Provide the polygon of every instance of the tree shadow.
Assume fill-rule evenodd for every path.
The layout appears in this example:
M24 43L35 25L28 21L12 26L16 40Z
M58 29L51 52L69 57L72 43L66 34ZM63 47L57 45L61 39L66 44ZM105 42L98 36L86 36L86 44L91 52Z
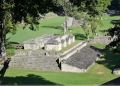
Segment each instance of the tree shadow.
M101 52L102 52L103 56L99 57L103 60L99 60L95 62L97 63L100 64L104 64L103 65L111 70L113 70L115 66L120 64L120 54L116 54L106 49L99 49L93 46L92 47L92 48Z
M45 79L45 78L42 77L37 75L31 74L25 75L27 76L23 76L9 77L4 77L5 74L9 66L10 59L8 58L4 63L2 68L0 72L1 76L0 77L0 85L61 85L56 83L55 83Z
M62 29L63 31L63 27L61 26L43 26L41 27L46 28L57 29Z
M31 74L24 76L8 77L4 77L2 80L1 85L61 85L59 84L55 83L45 79L45 78L42 77L37 75Z
M85 35L84 34L76 33L74 35L76 40L83 40L87 39Z
M114 24L120 24L120 20L112 20L111 23Z
M10 38L7 38L6 41L5 45L7 49L15 48L15 46L21 44L17 42L10 41Z
M5 73L9 66L9 64L11 60L9 57L8 59L4 61L3 66L0 71L0 79L2 79L4 77Z
M114 79L103 84L102 85L102 86L111 85L109 86L114 85L120 85L120 77L115 79Z
M109 32L108 31L108 30L98 30L103 33Z

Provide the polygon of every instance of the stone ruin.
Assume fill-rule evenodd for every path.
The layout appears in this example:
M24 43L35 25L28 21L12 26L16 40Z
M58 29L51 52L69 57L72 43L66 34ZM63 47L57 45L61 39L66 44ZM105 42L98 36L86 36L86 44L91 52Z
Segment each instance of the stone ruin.
M55 51L59 51L63 49L62 48L66 47L71 44L75 42L75 37L72 35L44 35L44 36L29 40L24 42L24 49L26 50L30 49L35 50L41 49L41 48L46 50L47 51L51 51L51 50Z

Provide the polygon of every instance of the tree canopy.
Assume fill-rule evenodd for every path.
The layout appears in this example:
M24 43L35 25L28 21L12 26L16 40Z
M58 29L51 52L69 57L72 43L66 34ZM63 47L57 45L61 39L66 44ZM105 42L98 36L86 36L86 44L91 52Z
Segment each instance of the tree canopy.
M107 7L110 3L111 0L0 0L0 57L2 57L6 54L2 52L5 52L5 43L6 35L8 32L12 32L16 30L15 25L18 22L22 22L23 20L26 24L30 24L31 27L30 28L31 30L35 30L36 26L40 23L38 21L41 17L41 15L43 15L51 11L58 13L64 10L65 13L67 13L67 15L71 16L77 14L73 12L84 12L88 15L93 17L93 18L97 16L102 15L102 13L106 11Z
M44 14L49 12L50 11L56 12L58 7L54 4L53 0L0 0L0 57L5 57L5 43L6 35L8 32L12 32L16 30L15 25L17 22L21 22L23 20L26 24L30 24L31 27L29 28L32 30L34 30L36 25L40 23L36 20L39 20L41 17L41 15L45 15Z

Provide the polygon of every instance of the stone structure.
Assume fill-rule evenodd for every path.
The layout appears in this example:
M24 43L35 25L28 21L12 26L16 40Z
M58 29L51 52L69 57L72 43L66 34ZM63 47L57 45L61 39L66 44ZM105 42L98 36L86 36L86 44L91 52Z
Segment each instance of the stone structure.
M40 37L26 41L24 43L24 48L25 50L28 49L36 50L42 48L43 48L47 51L53 50L54 51L60 51L62 48L67 46L68 45L73 44L71 43L75 42L75 37L72 35L47 35Z
M120 64L116 64L118 65L115 65L112 71L112 73L116 75L120 75Z
M61 66L61 70L67 72L85 72L94 64L98 57L99 52L96 51L88 46L84 47L83 49L81 49L74 54L69 57L70 58L64 59L60 62Z
M110 43L110 42L114 40L109 36L98 36L93 39L91 39L89 43L92 44L98 43L102 44L106 44L106 45Z
M48 56L45 55L45 51L41 49L42 50L17 50L14 56L13 55L11 61L9 65L11 68L20 68L31 69L35 69L47 71L60 71L60 70L56 62L57 58L57 56L56 55Z
M73 24L74 18L72 17L67 17L67 20L65 21L64 22L61 26L65 28L67 27L68 28L72 26Z
M75 37L71 35L62 35L64 36L60 36L53 38L55 39L48 40L48 41L45 45L45 50L50 51L51 50L60 51L62 48L67 46L68 45L73 44L71 43L75 42Z
M19 68L35 69L51 71L60 71L61 68L61 71L72 72L86 72L95 62L96 61L98 52L97 51L92 49L89 47L84 47L87 46L87 42L82 42L78 44L70 49L66 51L62 54L60 54L46 55L46 51L43 49L33 50L31 49L27 50L29 49L23 50L17 50L10 63L10 67ZM67 36L62 37L64 38L60 37L63 39L65 39ZM66 43L68 46L67 42ZM60 40L59 38L58 40ZM49 54L48 52L47 54Z
M115 69L113 72L113 74L118 75L120 75L120 67L119 69Z

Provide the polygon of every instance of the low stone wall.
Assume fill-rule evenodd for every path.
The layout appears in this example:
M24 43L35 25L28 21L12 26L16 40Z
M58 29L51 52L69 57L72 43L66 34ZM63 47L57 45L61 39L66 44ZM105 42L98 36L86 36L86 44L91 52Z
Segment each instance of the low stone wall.
M62 48L62 44L61 43L57 45L53 45L49 44L45 45L45 50L49 51L53 50L54 51L60 51Z
M80 73L85 72L88 70L86 69L80 69L76 67L63 63L61 63L61 71L68 72L77 72L79 73L82 72Z
M105 44L109 44L112 40L110 36L97 36L99 37L95 37L94 39L91 39L89 43L92 44L96 43Z
M26 50L30 49L35 50L39 49L39 45L34 43L29 44L25 43L27 44L24 44L24 49Z
M62 61L61 64L61 71L68 72L73 72L80 73L87 72L95 63L95 62L90 65L87 69L81 69L71 65L64 63L64 61ZM115 70L116 75L119 74L120 74L120 70L118 73L118 71L116 72ZM96 60L97 60L97 59L96 58Z

